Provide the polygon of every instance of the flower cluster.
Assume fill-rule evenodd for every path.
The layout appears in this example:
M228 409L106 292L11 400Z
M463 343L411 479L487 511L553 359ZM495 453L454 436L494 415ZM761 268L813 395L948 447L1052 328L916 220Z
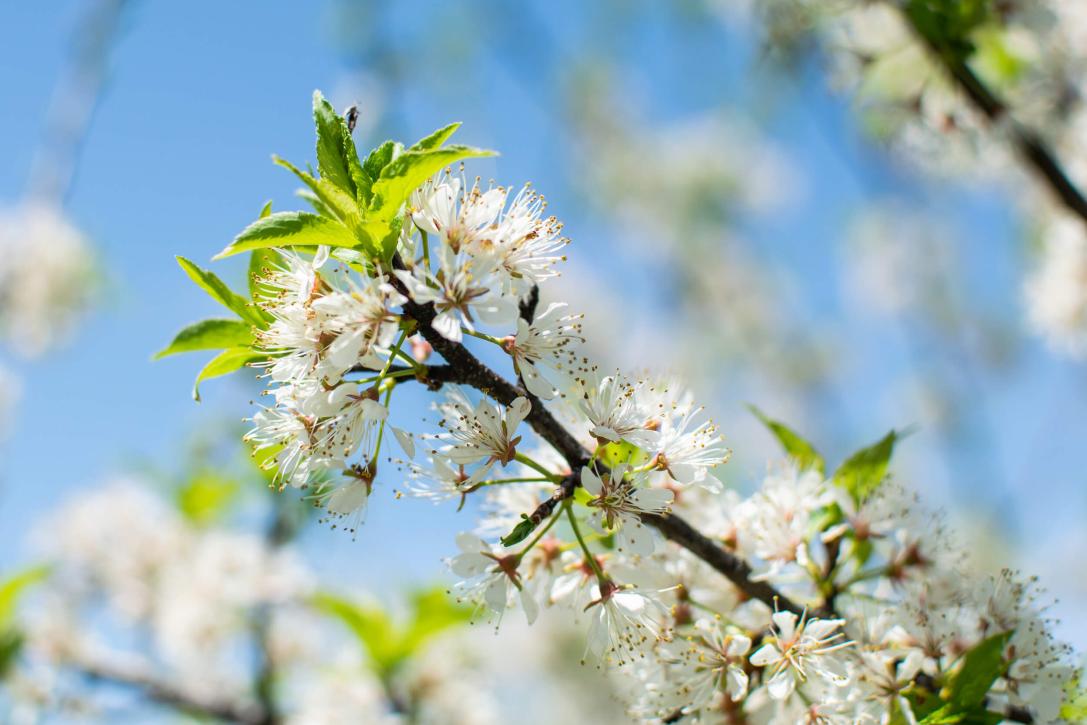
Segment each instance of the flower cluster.
M670 377L634 376L601 368L582 344L579 321L554 304L538 309L559 261L559 223L543 216L543 202L526 188L510 201L507 190L433 168L476 151L440 146L455 127L448 127L417 143L370 178L387 145L375 150L355 176L352 144L339 171L325 157L321 180L299 173L316 194L318 216L283 212L252 224L223 254L258 249L270 267L255 266L256 344L240 352L260 357L274 404L258 413L249 437L284 482L316 488L316 499L334 515L360 515L375 485L408 476L401 492L435 501L484 499L477 531L460 535L451 565L458 600L500 621L509 608L520 608L531 624L544 609L563 611L586 626L585 658L640 681L631 711L646 718L714 720L731 711L761 722L916 722L939 710L950 718L990 719L999 707L1043 721L1055 719L1070 671L1067 651L1054 643L1033 589L1006 572L988 596L936 518L924 514L886 475L897 433L853 455L830 475L815 448L781 423L767 421L790 455L747 500L724 490L715 470L731 456L722 435L689 391ZM407 458L392 470L378 464L395 391L417 381L440 393L438 429L418 436L393 428ZM513 373L510 381L481 361L491 355ZM320 145L326 109L318 97L316 112ZM296 243L299 225L308 228L309 247Z

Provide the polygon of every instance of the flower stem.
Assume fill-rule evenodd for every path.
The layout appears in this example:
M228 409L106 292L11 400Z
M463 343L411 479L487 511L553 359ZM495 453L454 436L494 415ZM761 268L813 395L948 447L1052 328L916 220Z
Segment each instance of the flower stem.
M472 330L462 327L462 332L469 335L492 343L499 346L503 346L503 341L493 336L477 331Z
M414 369L410 370L400 370L388 373L383 376L379 374L362 379L346 381L360 384L364 384L376 382L379 382L383 379L394 379L408 377L414 377L417 372Z
M521 453L516 453L514 460L515 460L531 468L540 473L550 481L557 481L560 477L546 469L546 468L528 456Z
M378 376L379 383L389 376L389 371L395 358L408 336L408 330L402 330L399 338L388 358L384 367ZM381 421L373 455L370 462L375 465L380 453L387 417ZM391 400L391 396L396 384L387 386L384 399L383 404L387 412Z
M564 507L574 534L584 554L587 561L597 577L598 582L602 589L609 583L609 581L581 534L576 518L571 507L568 500Z

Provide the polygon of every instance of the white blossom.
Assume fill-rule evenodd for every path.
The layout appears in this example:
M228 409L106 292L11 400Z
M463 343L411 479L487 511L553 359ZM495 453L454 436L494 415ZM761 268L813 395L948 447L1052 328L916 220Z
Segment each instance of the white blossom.
M516 434L519 425L531 411L531 403L525 398L521 397L514 400L507 409L483 398L474 407L460 388L451 388L439 408L443 415L441 423L450 446L442 453L456 464L469 464L482 461L484 465L471 476L472 483L481 480L496 462L506 465L514 459L517 445L522 438Z
M483 540L468 533L463 533L457 536L457 545L461 552L450 560L450 568L456 575L465 578L458 585L458 591L464 599L477 604L484 604L492 611L500 615L508 608L511 598L518 597L529 625L535 620L539 610L535 599L523 582L518 569L521 560L514 554L501 554L494 551Z
M793 612L784 611L773 614L773 638L751 655L750 663L758 667L767 668L770 674L767 683L767 688L772 698L779 700L787 699L795 690L798 682L803 683L812 675L817 675L831 682L845 684L839 663L835 661L834 654L843 648L852 645L839 630L845 622L840 619L822 619L799 617Z
M666 511L673 498L672 490L660 488L650 488L644 477L631 474L628 466L622 465L599 475L588 467L583 467L581 474L581 484L591 497L587 504L595 509L602 528L616 532L618 550L643 555L651 554L654 547L653 533L643 525L639 517L640 513L660 513Z
M463 338L462 328L472 332L476 331L476 317L488 324L498 325L512 322L517 312L516 301L503 295L492 276L495 270L493 260L454 252L448 247L441 247L437 252L439 268L436 274L420 266L410 271L396 269L394 273L407 289L412 299L419 304L433 304L437 314L432 323L433 328L445 338L459 343Z
M579 320L581 316L559 315L567 306L562 303L553 303L530 323L518 317L516 335L506 339L504 347L513 359L515 371L519 374L529 392L544 400L553 399L557 392L556 387L549 378L555 374L545 375L540 369L553 371L572 366L577 354L571 349L574 343L581 341Z
M598 657L623 663L663 636L661 622L662 611L659 602L637 589L623 587L608 581L593 586L591 592L592 600L586 611L590 618L588 633L587 650Z
M628 382L619 375L599 376L592 372L587 380L581 382L581 395L580 408L590 425L590 433L599 440L611 442L626 440L645 449L656 443L658 435L654 427L649 425L649 414L638 404L638 385Z

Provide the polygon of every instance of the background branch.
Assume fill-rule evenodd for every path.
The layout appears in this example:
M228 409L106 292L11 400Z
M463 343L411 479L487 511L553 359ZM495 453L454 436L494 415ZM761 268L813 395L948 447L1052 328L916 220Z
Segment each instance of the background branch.
M938 39L931 37L920 28L907 8L896 3L903 15L908 26L971 103L991 124L1004 123L1008 126L1011 143L1022 160L1069 211L1087 223L1087 198L1069 176L1056 154L1038 132L1020 123L1012 116L1006 103L978 77L961 54L943 46Z
M139 691L150 700L197 716L246 725L273 725L267 714L258 704L229 701L198 696L152 675L144 668L131 663L99 661L79 661L73 663L74 669L89 678L133 688Z

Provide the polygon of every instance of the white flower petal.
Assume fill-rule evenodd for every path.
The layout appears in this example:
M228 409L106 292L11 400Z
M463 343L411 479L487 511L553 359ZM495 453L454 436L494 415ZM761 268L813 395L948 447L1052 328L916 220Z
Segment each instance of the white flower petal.
M415 446L413 434L393 426L392 430L397 441L400 446L409 459L413 459L415 455Z

